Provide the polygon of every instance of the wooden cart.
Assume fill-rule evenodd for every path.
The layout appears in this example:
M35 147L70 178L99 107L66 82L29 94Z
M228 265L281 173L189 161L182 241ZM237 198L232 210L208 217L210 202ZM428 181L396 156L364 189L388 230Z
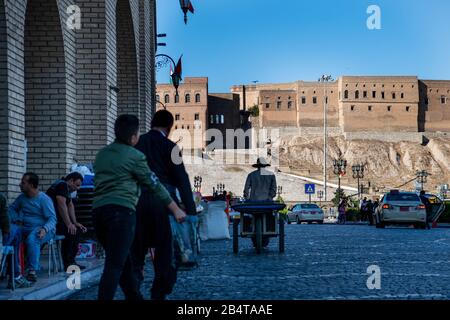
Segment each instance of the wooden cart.
M279 211L285 209L285 204L270 201L272 202L242 202L231 205L232 209L240 213L240 219L233 218L233 252L237 255L239 244L239 237L246 238L251 238L257 253L260 254L263 247L267 245L270 238L275 237L279 237L279 251L284 253L284 220L280 218Z

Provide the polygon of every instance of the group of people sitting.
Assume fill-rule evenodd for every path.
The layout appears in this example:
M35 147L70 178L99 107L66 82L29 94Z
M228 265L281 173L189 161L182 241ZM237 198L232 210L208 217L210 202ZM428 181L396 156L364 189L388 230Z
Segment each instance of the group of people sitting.
M23 175L20 184L21 193L9 207L6 197L0 193L0 219L2 234L2 245L14 248L14 264L9 263L6 270L9 276L8 288L12 287L13 280L16 288L22 288L29 287L37 281L37 273L40 269L40 255L42 246L55 238L56 234L64 236L61 249L63 262L65 270L72 265L76 265L75 258L77 254L80 235L88 230L77 221L71 195L79 189L84 177L78 172L71 173L65 177L54 182L45 193L39 190L39 177L30 171ZM21 273L19 261L19 251L21 244L25 245L26 258L24 274ZM83 270L84 266L77 265Z

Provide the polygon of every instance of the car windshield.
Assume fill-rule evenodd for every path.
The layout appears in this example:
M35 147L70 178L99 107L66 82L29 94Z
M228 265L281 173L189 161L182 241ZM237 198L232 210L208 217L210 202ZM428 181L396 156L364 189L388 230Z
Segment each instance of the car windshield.
M303 209L319 209L319 207L317 205L313 204L302 204L301 207Z
M396 201L415 202L420 202L420 200L418 196L414 194L410 194L400 193L398 194L388 194L386 198L387 201Z

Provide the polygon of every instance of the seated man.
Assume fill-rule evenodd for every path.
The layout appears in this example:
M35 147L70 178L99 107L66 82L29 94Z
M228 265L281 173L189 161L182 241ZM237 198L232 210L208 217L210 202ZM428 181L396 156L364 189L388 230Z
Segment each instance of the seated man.
M25 279L20 273L19 256L19 248L21 241L21 237L22 237L20 228L15 225L10 223L8 215L7 201L6 197L2 194L0 194L0 218L2 233L2 244L5 246L14 246L14 279L16 288L23 288L30 287L32 284ZM8 288L12 288L12 266L8 263L8 273L10 277L8 284Z
M5 196L1 193L0 194L0 245L0 261L1 261L3 249L4 248L2 246L3 242L2 238L9 234L10 230L10 224L8 215L7 210L7 200Z
M56 226L56 215L52 201L45 193L39 191L38 187L39 179L37 175L33 173L25 173L21 179L20 188L22 193L9 208L9 216L12 223L17 226L26 245L27 253L27 260L26 264L27 274L27 280L33 282L37 281L36 271L40 270L40 253L42 244L43 244L54 238Z
M47 190L46 194L52 199L55 210L57 213L57 224L56 229L58 235L64 235L65 239L62 242L62 258L64 266L64 270L67 270L69 266L74 265L78 266L82 270L86 268L76 263L75 258L77 254L81 233L85 233L87 230L83 225L77 222L74 205L71 197L71 193L78 191L83 181L83 176L77 172L73 172L61 179L53 183L51 187Z

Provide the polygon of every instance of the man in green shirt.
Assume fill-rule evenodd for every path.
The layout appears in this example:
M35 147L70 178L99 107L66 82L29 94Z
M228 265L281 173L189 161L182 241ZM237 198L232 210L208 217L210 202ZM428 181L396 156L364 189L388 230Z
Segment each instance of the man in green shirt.
M177 205L155 175L148 167L145 155L134 148L139 139L139 119L132 115L120 115L115 123L115 129L116 141L99 151L95 159L94 168L95 175L94 180L95 187L93 204L94 214L94 224L98 238L105 250L106 258L103 273L100 280L98 296L98 300L113 300L118 284L120 284L127 300L143 299L136 294L134 289L136 285L132 272L133 268L130 251L135 235L136 218L135 211L140 194L141 186L145 186L152 193L157 196L164 205L168 207L178 221L182 222L186 215Z

